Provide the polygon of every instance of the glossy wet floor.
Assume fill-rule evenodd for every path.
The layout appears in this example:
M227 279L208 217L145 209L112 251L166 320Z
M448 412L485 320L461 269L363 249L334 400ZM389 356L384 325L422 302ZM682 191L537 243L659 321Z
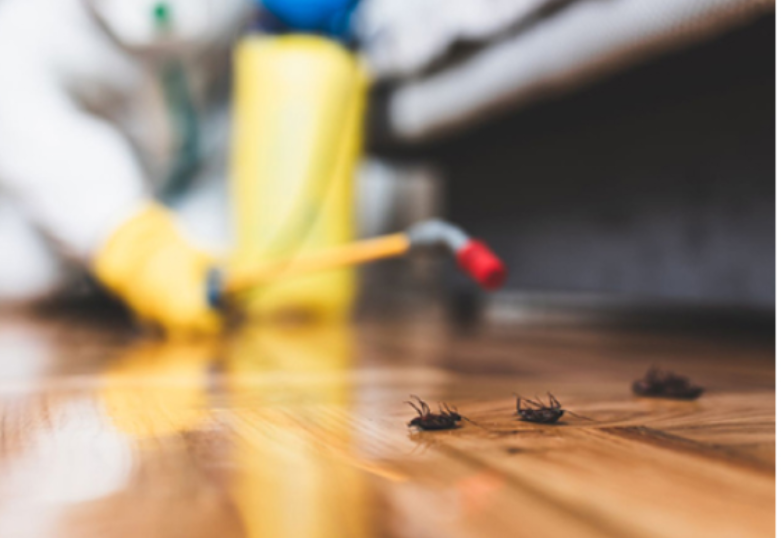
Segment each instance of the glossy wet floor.
M769 537L774 529L774 366L772 345L692 337L586 329L545 329L520 325L494 326L467 332L431 322L249 329L223 342L176 344L139 339L121 326L96 320L38 319L6 315L0 319L0 530L1 537L279 537L304 538L397 537ZM654 364L685 374L708 389L698 401L680 402L632 397L629 385ZM402 402L414 393L433 403L448 400L473 421L454 431L412 432L405 426L415 413ZM515 420L513 392L542 396L549 390L580 417L565 414L558 425L535 425Z

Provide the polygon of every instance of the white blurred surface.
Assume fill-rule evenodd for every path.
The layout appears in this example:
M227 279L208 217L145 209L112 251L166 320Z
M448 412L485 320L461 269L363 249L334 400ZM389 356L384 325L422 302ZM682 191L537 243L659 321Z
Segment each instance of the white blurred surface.
M452 129L463 128L508 106L518 106L529 101L568 90L658 53L699 41L773 10L775 2L767 0L575 0L546 15L517 27L518 21L538 11L546 3L541 1L496 2L496 11L487 9L478 16L472 0L451 0L446 8L435 0L370 0L366 10L366 54L378 77L397 81L388 106L392 136L409 140L425 139ZM486 41L485 46L465 59L447 64L429 74L426 70L455 43L478 36Z
M540 9L561 0L365 0L359 9L356 25L364 51L376 76L381 78L412 75L444 55L453 44L459 41L480 41L492 39L499 33L537 13Z

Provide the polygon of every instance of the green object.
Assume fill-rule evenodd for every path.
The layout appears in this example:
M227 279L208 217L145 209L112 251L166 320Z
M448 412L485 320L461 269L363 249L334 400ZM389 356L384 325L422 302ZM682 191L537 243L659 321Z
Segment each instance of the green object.
M172 16L170 5L166 2L157 2L153 8L153 15L157 28L161 30L169 30L171 26Z
M162 191L158 193L164 201L170 202L187 190L194 179L201 165L201 156L200 123L196 106L193 99L187 75L181 63L177 61L170 61L165 64L160 75L169 112L177 142L176 156L172 167L162 187Z
M160 75L177 143L176 157L167 178L158 194L163 201L169 202L181 195L190 185L201 163L201 150L198 112L193 101L185 69L177 59L169 59L163 63ZM154 4L152 13L156 28L163 36L172 30L173 22L173 14L170 4L164 0Z

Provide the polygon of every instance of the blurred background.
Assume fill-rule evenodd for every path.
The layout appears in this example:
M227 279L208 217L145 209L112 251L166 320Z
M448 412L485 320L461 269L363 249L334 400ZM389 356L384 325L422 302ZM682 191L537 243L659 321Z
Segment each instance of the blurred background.
M653 2L632 0L585 2L483 2L517 8L516 22L503 21L490 36L472 35L467 30L412 75L404 75L402 65L375 94L369 147L375 154L406 163L424 163L441 174L447 216L487 240L507 258L510 268L508 290L492 300L496 311L508 314L512 303L537 311L547 308L600 306L603 311L629 305L654 312L670 305L758 321L772 315L774 300L774 22L773 3L737 1L717 2Z
M133 0L72 0L50 4L62 13L59 25L41 17L46 8L15 0L0 0L0 65L9 75L0 94L0 246L9 256L0 271L0 300L51 295L51 291L83 289L84 266L109 256L100 247L127 225L130 204L154 198L170 208L194 241L220 253L232 249L231 222L240 221L240 236L257 213L265 220L235 247L244 257L273 256L273 247L254 252L270 229L283 228L285 211L347 226L349 207L302 209L307 202L276 212L278 191L306 176L305 166L322 170L315 182L328 183L330 163L316 159L338 152L336 139L352 136L339 120L310 140L312 126L290 135L273 111L300 108L308 114L342 106L314 93L300 101L272 94L284 68L239 51L265 42L252 35L278 36L301 31L349 44L372 79L365 122L365 151L357 168L357 231L362 238L398 231L424 219L444 216L490 244L510 267L506 289L487 299L442 257L427 255L376 264L363 272L361 311L404 309L424 295L444 295L458 317L471 318L483 311L497 318L533 312L598 308L602 312L650 311L667 316L667 309L768 323L774 311L774 2L765 0L373 0L341 2L350 15L323 23L297 18L319 2L232 0L228 3ZM144 308L102 274L97 278L143 315ZM125 248L142 268L151 239ZM166 291L178 268L149 286ZM253 98L271 111L257 116ZM232 176L242 176L232 190L225 188ZM351 195L339 183L345 205Z

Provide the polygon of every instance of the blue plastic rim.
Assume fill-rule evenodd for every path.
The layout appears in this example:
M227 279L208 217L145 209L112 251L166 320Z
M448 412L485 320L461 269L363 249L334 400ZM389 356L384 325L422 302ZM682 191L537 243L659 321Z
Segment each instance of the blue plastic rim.
M264 8L293 30L328 34L337 37L343 37L349 34L350 17L359 0L257 0Z

